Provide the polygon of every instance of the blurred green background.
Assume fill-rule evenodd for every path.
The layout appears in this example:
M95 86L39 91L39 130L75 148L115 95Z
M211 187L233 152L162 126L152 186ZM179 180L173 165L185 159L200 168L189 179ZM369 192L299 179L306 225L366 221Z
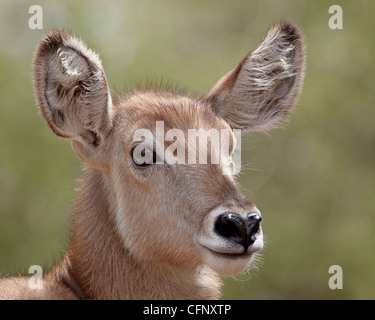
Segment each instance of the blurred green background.
M243 171L239 178L243 193L261 209L264 219L263 227L267 243L256 269L246 274L225 280L223 299L375 299L375 80L374 1L317 1L297 0L279 1L221 0L201 1L143 0L121 1L40 1L0 0L0 274L27 273L28 267L35 264L49 267L54 260L58 260L69 243L71 207L74 196L75 179L79 177L80 163L67 141L55 138L38 113L33 94L31 68L33 53L44 31L56 28L73 32L82 37L90 47L100 53L112 90L118 92L132 83L161 78L179 83L197 94L202 94L221 76L236 65L261 39L270 25L282 19L294 20L302 27L307 43L307 67L304 89L290 123L286 128L266 134L247 133L242 140L242 155ZM328 26L329 6L339 4L343 7L344 30L331 30ZM33 3L43 7L43 30L30 30L28 9ZM328 285L330 265L340 265L343 269L343 290L331 290Z

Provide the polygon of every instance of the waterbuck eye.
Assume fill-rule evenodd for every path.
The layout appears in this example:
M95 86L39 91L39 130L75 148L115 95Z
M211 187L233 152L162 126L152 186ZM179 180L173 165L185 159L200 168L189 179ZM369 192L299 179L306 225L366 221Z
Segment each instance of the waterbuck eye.
M151 150L147 147L141 144L136 146L132 149L131 154L134 164L135 164L140 167L145 167L153 164L156 163L156 153L152 150Z

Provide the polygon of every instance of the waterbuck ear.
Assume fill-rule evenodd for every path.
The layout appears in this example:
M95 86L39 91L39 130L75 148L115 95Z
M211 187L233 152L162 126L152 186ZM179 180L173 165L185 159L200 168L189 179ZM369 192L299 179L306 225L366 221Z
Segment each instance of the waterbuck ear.
M73 143L85 148L97 146L102 142L112 126L111 115L112 101L105 74L99 57L79 40L73 36L59 31L51 31L41 40L34 59L34 87L39 108L48 125L57 136L72 139Z
M303 37L299 29L293 22L282 22L270 28L262 42L241 61L238 66L222 77L202 98L210 104L217 114L229 123L233 129L252 130L266 130L278 127L286 120L293 107L300 92L304 73L304 62L305 58Z

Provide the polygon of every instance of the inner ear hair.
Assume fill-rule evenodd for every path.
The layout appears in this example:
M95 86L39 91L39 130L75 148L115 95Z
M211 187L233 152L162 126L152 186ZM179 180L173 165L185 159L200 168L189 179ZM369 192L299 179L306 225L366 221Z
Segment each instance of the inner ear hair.
M229 123L232 128L247 130L269 130L280 126L286 121L295 103L301 88L304 72L304 64L305 54L303 36L299 29L293 22L282 22L271 27L264 38L257 47L253 50L232 70L223 77L202 97L211 104L216 113Z
M52 130L60 137L75 139L87 144L97 144L105 135L111 127L111 108L112 104L107 82L99 57L89 49L77 38L61 31L50 31L41 41L34 60L34 84L38 105L44 118Z

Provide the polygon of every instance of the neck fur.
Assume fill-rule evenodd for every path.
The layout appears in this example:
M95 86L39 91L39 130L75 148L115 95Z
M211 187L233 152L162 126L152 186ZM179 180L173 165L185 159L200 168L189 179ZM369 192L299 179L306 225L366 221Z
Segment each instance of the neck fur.
M75 212L73 220L73 235L70 249L64 257L60 268L55 269L65 281L68 286L81 298L88 299L218 299L220 295L219 288L221 284L216 274L211 271L208 267L202 266L193 269L157 264L150 261L141 261L131 255L124 245L115 225L115 218L110 206L111 200L108 178L99 171L86 167L79 183L79 189L75 205Z

